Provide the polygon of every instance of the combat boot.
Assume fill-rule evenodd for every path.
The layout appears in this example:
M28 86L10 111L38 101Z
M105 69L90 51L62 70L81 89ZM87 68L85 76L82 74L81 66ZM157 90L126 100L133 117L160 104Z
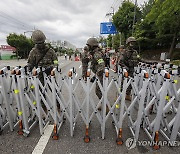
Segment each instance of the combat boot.
M109 111L109 108L106 104L106 115L107 115ZM98 107L98 111L101 111L102 109L101 105Z
M126 94L125 100L131 101L131 95Z
M42 107L44 111L44 113L42 115L42 119L45 120L46 118L47 113L48 115L48 111L45 105L42 106Z
M60 115L61 112L60 105L57 105L57 110Z

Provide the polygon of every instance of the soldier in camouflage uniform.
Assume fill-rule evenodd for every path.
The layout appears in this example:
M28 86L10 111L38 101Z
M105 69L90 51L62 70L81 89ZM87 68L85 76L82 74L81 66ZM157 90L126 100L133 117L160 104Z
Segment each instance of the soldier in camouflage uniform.
M117 64L119 64L120 60L124 53L125 52L124 45L121 45L118 50L117 55Z
M43 32L39 30L35 30L32 34L32 39L35 44L35 46L30 52L28 59L28 66L30 71L34 68L41 67L45 68L45 73L48 75L50 75L50 73L53 68L53 67L58 65L58 59L56 55L54 50L47 45L45 43L46 38ZM40 72L38 76L39 79L44 86L44 79L43 72ZM47 114L47 109L44 103L42 101L41 103L42 107ZM60 112L60 107L59 102L57 106L57 107Z
M44 43L46 38L43 32L39 30L35 30L32 34L32 39L35 44L35 46L30 52L28 59L28 66L31 71L34 67L42 67L46 69L45 71L47 75L50 75L50 72L53 67L58 65L58 59L56 55L54 50ZM44 79L42 71L41 73L40 71L39 78L43 85L44 83Z
M118 49L118 51L116 53L116 73L118 70L118 66L120 62L120 59L123 55L125 51L124 49L124 45L121 45Z
M126 68L128 72L129 76L133 77L134 69L135 65L136 67L140 59L140 57L137 52L138 51L134 50L134 46L136 42L136 39L133 37L129 37L126 41L126 43L127 47L125 51L120 58L120 64L121 66ZM131 96L130 95L132 87L130 86L129 86L126 93L126 100L131 100Z
M96 74L99 79L101 84L103 85L103 73L105 68L105 64L103 58L103 53L102 53L100 48L98 46L98 42L96 38L89 38L86 45L88 46L89 50L89 54L90 54L92 58L91 59L91 69L94 73L95 74ZM101 99L102 95L101 91L97 83L96 84L96 95L97 95L99 99Z
M81 56L82 66L82 76L85 81L87 80L87 72L89 59L88 46L85 46L84 49L84 51Z

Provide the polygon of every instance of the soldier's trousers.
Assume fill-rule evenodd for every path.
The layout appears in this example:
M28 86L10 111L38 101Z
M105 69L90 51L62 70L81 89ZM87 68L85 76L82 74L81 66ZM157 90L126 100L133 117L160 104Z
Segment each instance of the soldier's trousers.
M44 78L43 72L40 72L38 76L39 79L43 86L45 85L44 81L45 83ZM41 104L42 108L46 111L47 109L45 105L41 99ZM45 99L46 99L46 96L44 92L43 94L43 90L40 88L39 90L41 91ZM57 103L57 108L60 109L60 105L61 104ZM48 75L49 75L49 74L48 73Z
M102 97L102 93L99 86L97 82L96 83L96 89L95 90L96 94L100 100ZM101 85L103 85L103 76L98 76L98 77L100 81Z
M82 67L82 75L83 79L87 80L87 73L88 65L86 66L87 65L83 66Z
M129 95L131 94L131 90L132 88L131 84L130 84L127 89L126 94ZM130 69L128 72L128 75L131 77L133 77L134 69Z

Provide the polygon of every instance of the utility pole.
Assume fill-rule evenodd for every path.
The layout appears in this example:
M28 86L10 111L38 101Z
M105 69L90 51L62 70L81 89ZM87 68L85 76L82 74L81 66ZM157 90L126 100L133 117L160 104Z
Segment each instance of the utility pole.
M122 45L121 40L121 32L119 32L120 38L120 47Z
M114 40L114 33L112 36L112 48L113 50ZM114 9L115 8L111 7L113 12L112 11L112 16L113 18L114 13ZM112 20L112 18L110 19ZM111 22L112 22L113 21L111 21Z
M112 12L107 13L106 16L111 16L109 18L109 22L112 22L112 18L114 15L114 11L115 13L114 9L115 8L111 6ZM114 34L112 34L112 48L113 50L114 42Z
M134 29L135 22L136 16L136 12L137 0L135 0L134 15L133 22L132 31L132 35L133 37Z

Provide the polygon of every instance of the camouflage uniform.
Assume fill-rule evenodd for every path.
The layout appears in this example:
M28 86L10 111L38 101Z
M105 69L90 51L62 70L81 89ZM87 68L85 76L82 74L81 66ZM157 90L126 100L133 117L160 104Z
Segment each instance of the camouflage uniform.
M125 52L124 47L125 46L121 45L116 53L116 72L118 72L118 67L120 64L120 60L124 53Z
M117 62L115 62L119 65L121 57L122 57L125 52L124 46L122 45L121 45L117 53L116 58Z
M88 44L90 54L92 55L91 62L91 70L96 74L100 81L101 85L103 85L103 73L105 68L105 64L103 58L103 53L102 53L100 48L98 46L98 41L94 38L89 38L87 41L87 46ZM100 88L97 82L96 85L96 95L97 95L100 100L102 96L102 94Z
M140 58L136 50L133 49L133 46L130 46L129 43L132 42L130 41L135 42L135 38L132 37L130 37L130 39L128 38L126 43L128 46L120 58L120 62L119 60L120 66L121 66L126 68L130 77L133 77L134 69L135 65L136 67L138 63L140 59ZM126 93L127 95L131 95L130 94L132 88L133 87L129 86ZM129 39L129 42L128 40ZM132 38L132 40L131 39Z
M105 63L105 67L111 68L110 67L110 54L106 49L104 56Z
M135 66L137 66L139 60L137 51L133 49L129 49L127 48L120 58L120 61L119 62L121 66L126 68L128 72L129 76L133 77L134 69Z
M39 66L42 67L46 68L51 67L53 67L57 65L58 58L57 57L54 50L53 49L48 47L48 45L45 45L44 49L40 50L36 47L36 44L35 46L30 52L28 59L28 65L31 70L35 67ZM42 57L44 58L41 58Z
M89 57L88 48L86 45L84 48L84 51L81 56L82 66L82 75L83 79L87 80L87 72L89 59L88 55Z
M96 74L100 81L101 85L103 85L103 74L105 67L105 63L102 57L103 57L103 53L102 55L101 50L98 49L100 48L96 48L93 52L94 52L94 55L92 55L91 66L91 70L94 71L92 72ZM100 88L97 82L96 85L96 95L97 95L100 100L102 96L102 94Z
M57 65L58 65L58 59L56 55L54 50L50 48L44 43L46 38L43 32L39 30L35 30L32 34L32 39L35 44L35 46L30 52L28 59L28 66L31 71L34 67L42 67L46 69L45 72L48 75L50 75L50 73L53 67ZM38 77L42 84L44 85L44 79L43 72L40 72L38 75ZM41 105L45 112L47 112L47 109L45 105L41 99ZM60 111L60 106L58 102L57 107ZM43 93L44 97L46 97L45 94L44 95ZM43 90L41 89L40 89L41 91Z
M53 67L57 65L58 65L58 59L56 55L54 50L50 48L44 43L45 39L45 36L41 31L37 30L33 32L32 37L33 40L35 44L35 46L30 52L28 59L28 66L31 71L34 67L40 67L38 66L45 68L46 70L47 75L50 75L50 72ZM44 83L43 74L41 71L39 74L39 78L42 83ZM33 37L34 35L34 39Z

